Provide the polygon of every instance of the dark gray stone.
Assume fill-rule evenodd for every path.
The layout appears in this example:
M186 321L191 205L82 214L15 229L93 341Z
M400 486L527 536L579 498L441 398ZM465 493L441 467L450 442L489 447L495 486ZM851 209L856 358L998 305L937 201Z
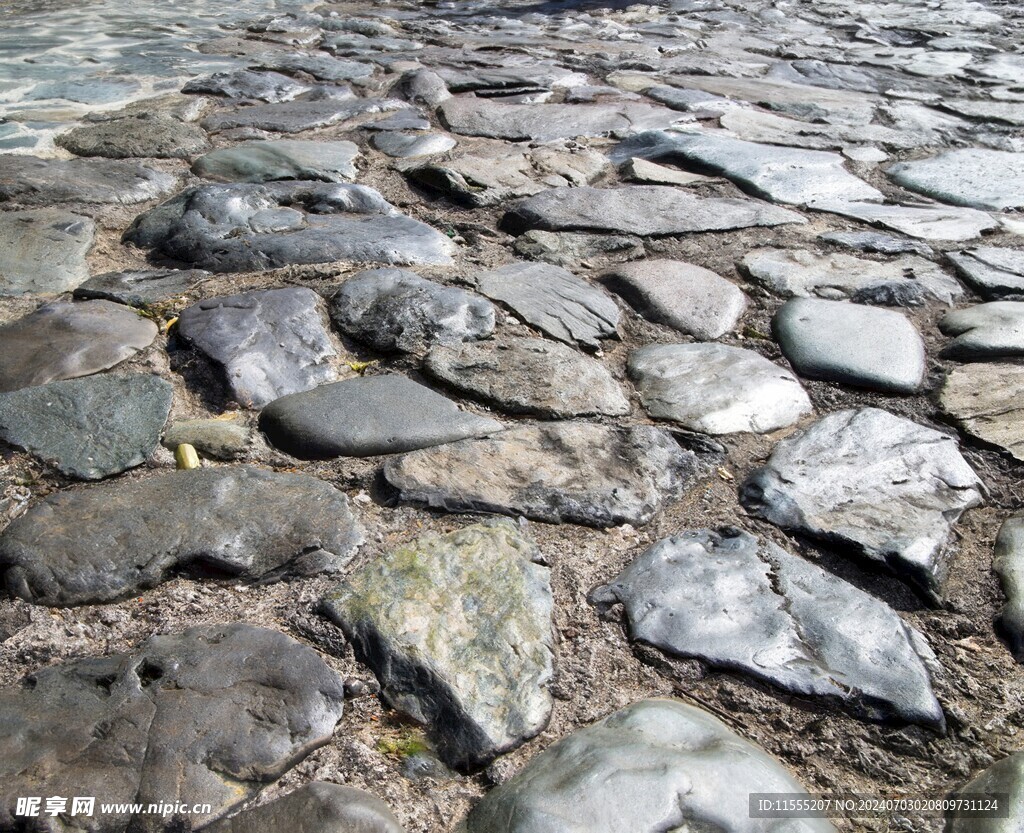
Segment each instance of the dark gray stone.
M24 211L9 211L0 213L0 295L57 294L71 290L88 277L86 255L94 242L95 226L93 220L56 208L44 208Z
M578 267L581 262L594 258L607 258L611 260L628 260L645 257L647 251L641 238L629 235L601 234L578 232L553 232L538 230L531 230L516 238L513 245L515 253L528 259L541 261L564 267Z
M999 801L1000 810L1006 809L1006 817L984 816L956 809L952 811L946 829L947 833L1016 833L1024 822L1024 753L1014 752L983 771L963 787L954 797L961 795L975 799L982 795L1003 794L1007 798Z
M1006 363L978 363L952 370L947 376L940 393L940 403L946 413L950 415L963 430L984 442L1001 448L1018 460L1024 461L1024 366Z
M1013 653L1019 657L1024 657L1024 517L1019 516L1006 519L1001 526L997 535L994 549L993 568L998 576L1006 602L999 614L997 622Z
M427 69L411 70L403 76L393 90L414 104L421 104L431 108L436 107L446 100L452 97L444 80L434 71Z
M466 440L435 448L416 451L388 461L383 469L385 477L403 501L452 512L484 512L517 515L552 523L568 522L604 528L624 523L638 525L650 522L668 501L678 498L696 472L695 455L682 450L668 432L646 425L623 428L574 422L520 425L488 438Z
M154 114L109 120L85 125L61 134L54 139L57 145L79 156L124 159L139 157L189 159L205 151L210 147L205 132L196 126L171 117Z
M374 147L389 156L395 158L408 158L446 153L451 150L457 145L457 141L449 136L438 134L412 135L396 132L387 131L375 134L371 140Z
M890 255L903 254L919 254L927 257L931 252L931 248L925 244L883 233L870 231L854 231L850 232L832 232L819 235L820 240L857 251Z
M197 159L192 166L192 172L197 176L229 182L259 183L277 180L316 180L334 182L354 179L357 172L353 161L359 156L358 147L350 141L324 142L292 140L244 142L229 148L215 150Z
M67 202L131 204L149 201L167 194L177 186L177 179L173 175L155 170L134 161L120 160L88 159L56 160L23 155L0 154L0 202L12 201L28 205L44 205Z
M162 442L164 446L173 451L181 444L190 444L199 452L207 456L219 459L230 460L244 455L252 443L250 431L245 423L237 419L210 418L206 419L181 420L173 422L164 434Z
M36 604L59 607L108 602L130 597L184 572L199 576L217 574L244 580L272 581L287 577L339 572L351 559L364 536L343 494L327 483L308 476L271 472L245 466L174 471L136 480L115 480L101 485L58 492L38 502L0 533L0 564L8 592Z
M841 703L859 716L874 720L896 719L944 729L944 714L932 690L929 668L938 662L922 635L904 622L891 607L810 562L738 529L690 531L656 542L607 585L592 592L592 599L605 606L621 602L629 620L631 637L675 655L695 657L715 668L741 671L798 695L821 697Z
M931 158L899 163L888 168L886 172L896 183L908 189L945 202L985 210L1003 210L1024 208L1024 154L973 148L946 151Z
M1024 356L1024 301L997 301L981 304L949 313L939 323L940 330L946 335L956 337L943 349L943 356L963 360L973 360L1003 357Z
M251 128L282 133L294 133L331 126L360 116L404 108L406 103L390 99L361 99L349 96L342 98L324 98L316 100L262 104L217 112L203 120L202 125L205 129L214 132L240 128Z
M444 81L448 90L454 93L471 92L482 90L488 92L504 92L523 89L548 90L555 88L570 88L585 80L585 76L556 65L543 63L534 65L512 66L477 67L472 66L456 69L441 67L437 73Z
M67 475L86 480L100 479L142 464L156 447L171 407L173 387L155 375L111 376L106 375L52 383L0 394L0 440L26 450L48 462Z
M751 513L785 529L798 531L860 551L868 560L884 564L921 588L933 602L940 600L950 564L945 548L951 529L964 510L982 504L982 483L961 455L955 438L873 407L835 412L777 444L766 466L755 471L741 487L741 500Z
M359 457L399 453L493 433L503 429L497 421L460 410L454 402L404 376L390 374L349 379L280 398L269 404L260 415L260 427L274 446L301 459L327 459L340 456Z
M1024 250L998 247L977 247L957 252L946 252L947 256L963 279L974 289L987 299L994 300L1011 300L1024 301Z
M74 290L74 297L81 299L103 299L131 306L143 307L185 294L198 286L209 277L211 273L201 270L134 270L104 273L88 279Z
M328 81L337 83L367 78L374 72L373 64L336 59L325 55L313 55L298 53L282 53L274 52L252 56L253 68L258 69L274 70L287 73L301 72L323 81Z
M329 740L344 708L342 680L309 648L276 631L240 624L198 626L178 634L154 636L130 653L83 659L39 670L21 684L0 691L0 715L5 729L0 777L0 828L14 829L25 820L12 817L18 796L96 796L95 816L77 816L94 833L158 833L169 828L187 828L221 818ZM209 815L131 813L130 804L173 804L178 801L212 805ZM99 796L126 807L119 812L99 813Z
M249 99L267 102L279 102L290 101L310 89L307 85L300 83L289 77L272 71L258 72L244 69L217 73L195 78L186 83L182 89L182 93L196 93L216 95L234 99Z
M284 395L306 390L338 378L330 361L336 354L328 334L322 301L316 293L307 288L291 287L283 289L250 292L237 295L206 299L185 309L179 317L177 333L186 341L210 359L222 372L231 395L243 406L259 408Z

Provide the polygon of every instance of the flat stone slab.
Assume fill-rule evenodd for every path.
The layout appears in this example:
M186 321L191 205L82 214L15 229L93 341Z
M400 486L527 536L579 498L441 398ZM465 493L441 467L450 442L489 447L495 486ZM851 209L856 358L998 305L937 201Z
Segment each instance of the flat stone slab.
M287 73L304 73L322 81L328 81L337 83L366 78L373 74L374 64L338 59L319 54L313 55L298 53L269 52L264 54L256 55L252 58L253 68L258 69L274 70Z
M430 376L466 395L494 406L508 413L559 419L585 415L621 416L630 412L630 405L622 388L603 364L565 345L538 338L513 338L505 341L432 348L425 358L424 369Z
M535 544L511 521L504 520L470 526L444 536L428 535L389 553L349 577L324 599L321 609L326 616L342 627L359 660L374 670L388 704L427 726L436 737L439 756L448 764L464 769L482 766L544 730L552 710L552 698L547 689L555 671L551 620L553 605L549 573Z
M696 830L721 830L766 833L776 825L749 819L749 793L768 791L789 794L805 794L804 788L781 764L758 747L740 737L708 712L673 699L649 699L633 704L592 725L575 731L531 759L513 778L489 791L465 818L466 833L620 833L656 833L680 829L680 822ZM834 833L835 828L825 819L800 819L799 833Z
M445 286L423 278L413 272L397 269L378 269L362 272L348 279L331 299L330 314L335 326L346 334L382 352L399 352L420 353L436 345L453 345L489 337L494 330L496 313L493 305L484 298L460 288Z
M55 302L42 306L34 312L0 327L0 391L11 391L30 386L88 375L110 368L131 357L152 343L159 332L156 324L119 304L103 301Z
M258 408L284 395L304 391L337 378L337 372L329 362L336 354L328 333L323 302L315 292L307 288L292 287L205 299L185 309L179 317L176 333L218 367L233 398L244 406Z
M64 474L84 480L98 480L142 464L158 445L160 435L169 414L173 393L171 384L156 376L146 375L118 376L103 375L52 383L0 394L0 439L55 465Z
M108 120L84 125L61 134L55 138L55 144L79 156L124 159L140 157L190 159L210 148L205 132L195 125L167 116L153 114Z
M357 172L353 161L359 156L359 149L354 143L346 141L326 142L295 140L243 142L232 147L215 150L196 159L191 170L196 176L228 182L259 183L278 180L312 180L335 182L354 179Z
M853 250L863 252L891 255L904 254L918 254L926 256L931 253L931 248L925 244L888 234L874 231L852 231L850 232L830 232L819 235L820 240Z
M958 273L971 287L984 297L991 300L1011 300L1024 301L1024 250L999 247L978 247L956 252L947 252L946 256L952 262Z
M985 210L999 211L1024 207L1024 154L975 148L948 150L928 159L897 163L885 171L898 184L908 189L945 202Z
M673 421L691 430L714 435L742 432L766 433L792 424L812 410L809 398L797 379L792 373L752 351L726 345L710 344L658 344L632 350L629 355L627 368L646 411L654 418Z
M271 581L286 577L338 572L350 561L363 539L361 528L350 510L346 496L327 483L304 475L275 473L246 466L168 472L136 480L115 480L101 485L58 492L38 502L0 533L0 564L9 593L38 605L61 607L108 602L130 597L182 573L200 576L213 574L245 580Z
M995 301L948 313L939 323L940 329L946 336L956 336L943 350L943 356L960 360L976 360L988 358L1024 356L1024 301Z
M620 311L613 300L604 292L559 266L533 263L513 263L485 273L477 278L477 288L484 295L507 306L515 315L552 338L573 345L578 344L591 349L599 349L599 339L616 337Z
M578 267L581 262L593 258L607 258L613 260L643 258L647 252L642 239L632 235L577 232L554 232L538 230L530 230L518 237L513 244L514 253L531 260L541 261L564 267Z
M666 503L680 496L696 472L695 455L682 450L669 433L650 426L619 428L595 424L571 423L520 425L487 438L469 440L410 453L386 462L384 476L404 502L455 512L479 512L518 515L550 523L575 523L602 528L627 523L642 525L652 520Z
M294 183L208 185L189 188L169 201L139 216L125 234L124 241L214 272L257 271L290 265L346 261L405 265L450 263L455 247L449 238L427 225L402 215L375 190L352 184Z
M457 141L452 137L440 134L413 135L391 131L387 131L374 134L371 142L376 149L393 158L410 158L442 154L446 153L456 147Z
M997 623L1011 650L1019 658L1024 652L1024 517L1018 516L1006 519L1001 526L997 535L993 555L993 570L998 576L1006 602L999 614Z
M747 306L747 297L736 285L707 269L680 261L657 259L646 259L619 265L603 273L600 280L640 314L649 320L666 325L702 341L714 340L732 330Z
M210 277L210 273L203 270L186 270L160 269L156 270L131 270L119 272L109 272L94 276L75 288L74 297L80 299L102 299L137 307L143 307L183 295L194 289Z
M587 187L550 189L519 203L505 215L501 223L516 234L532 229L555 231L569 230L618 232L643 236L660 236L808 222L801 215L789 210L746 199L698 197L674 187L632 185L613 188L597 188Z
M751 251L741 259L742 268L756 281L782 297L816 297L833 300L850 299L861 302L903 306L918 306L935 299L949 305L964 293L960 284L930 261L917 256L901 256L885 261L874 261L840 253L822 254L801 250L763 248Z
M93 244L96 224L90 219L55 207L22 211L7 211L0 213L0 296L15 296L29 294L59 294L73 289L89 276L85 256Z
M329 459L335 457L360 457L399 453L499 432L503 427L499 422L462 410L451 400L401 375L388 374L344 380L280 398L266 406L260 416L260 427L274 446L300 459Z
M1003 758L979 774L954 795L972 796L1002 794L1008 796L1009 803L1006 818L980 817L974 813L953 811L950 815L947 829L948 833L1011 833L1024 822L1024 753L1017 752Z
M268 102L278 102L289 101L310 90L308 85L301 83L286 75L271 71L256 71L241 69L216 73L195 78L186 83L182 89L183 93L211 94L233 99L247 99Z
M179 420L172 423L164 433L162 444L172 451L182 444L192 445L198 452L206 456L226 460L235 459L245 454L251 445L252 437L248 426L240 419L211 418L207 419Z
M918 239L929 240L964 241L974 239L999 227L999 221L987 213L971 208L915 204L883 205L875 203L820 200L808 206L815 210L831 213L902 233Z
M592 592L591 597L603 607L621 602L628 618L630 637L674 655L697 658L715 668L740 671L797 695L820 697L842 704L858 716L873 720L897 719L944 730L945 718L932 689L928 666L937 662L922 634L903 622L890 606L806 560L770 542L733 528L719 531L690 531L656 542L607 585Z
M1024 460L1024 366L1002 363L976 363L950 371L940 392L940 402L943 408L969 434L1006 451L1018 460Z
M833 301L814 298L794 298L782 306L772 320L773 332L785 356L801 376L900 394L913 394L921 388L927 368L925 345L919 332L912 322L900 312L841 301Z
M225 815L330 740L343 708L343 682L313 650L276 631L242 624L196 626L178 634L154 636L129 653L87 658L40 669L23 684L0 690L0 717L5 727L5 753L0 769L0 825L12 829L24 820L12 817L17 796L102 796L123 809L100 814L99 799L89 828L97 833L123 833L126 829L149 833L213 821ZM178 798L212 807L208 815L132 813L130 806L178 802Z
M851 546L869 560L883 564L922 589L932 601L940 600L950 564L944 549L952 527L964 510L982 504L982 482L960 454L957 439L874 407L835 412L777 444L766 466L753 472L741 488L741 502L751 513L787 530L800 531L831 543Z
M161 197L175 189L178 180L173 175L152 169L134 161L122 160L88 159L56 160L24 155L0 154L0 202L11 201L27 205L47 205L66 202L109 204L137 204Z
M296 133L336 125L360 116L406 108L408 104L393 99L357 98L350 94L339 98L262 104L230 110L221 110L206 118L201 123L204 129L214 132L243 128L250 128L280 133Z

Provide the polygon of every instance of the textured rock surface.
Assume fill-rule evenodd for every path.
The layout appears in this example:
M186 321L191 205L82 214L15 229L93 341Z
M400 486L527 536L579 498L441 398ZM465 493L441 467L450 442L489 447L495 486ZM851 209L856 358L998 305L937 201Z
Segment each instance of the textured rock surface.
M93 243L96 227L92 220L61 209L45 208L25 211L12 211L0 213L0 296L36 293L58 294L73 289L88 277L86 255Z
M998 576L1006 602L998 616L998 624L1012 651L1019 657L1024 653L1024 517L1010 517L1002 523L996 538L993 561L993 568Z
M531 260L541 261L564 267L575 267L592 257L607 257L613 260L628 260L645 257L646 251L642 238L630 235L577 232L553 232L538 230L530 230L518 237L513 244L514 253Z
M179 572L214 573L250 580L273 580L289 575L305 576L341 570L351 559L363 536L345 495L324 482L304 475L274 473L251 467L199 469L161 474L135 481L119 480L96 486L60 492L38 502L0 535L0 563L8 592L30 602L52 606L69 606L116 600L153 587Z
M948 313L939 323L941 331L948 336L956 336L943 351L944 356L961 360L973 360L994 357L1024 356L1024 301L995 301Z
M133 306L142 307L179 296L195 288L209 277L210 273L200 270L171 270L132 270L120 272L107 272L90 278L75 289L74 297L84 299L103 299Z
M749 511L785 529L801 531L824 540L853 547L869 560L883 563L916 584L932 599L940 598L950 568L945 546L952 527L963 511L982 503L981 481L960 454L956 439L874 407L834 412L778 444L766 466L755 471L742 486L740 498Z
M221 110L203 120L202 126L212 132L216 132L241 128L250 128L273 132L290 134L339 124L360 116L398 109L408 106L403 102L387 99L357 99L349 92L341 97L316 100L261 104L230 110Z
M932 204L884 205L875 203L820 200L809 206L816 210L832 213L903 233L919 239L960 241L971 240L999 227L998 221L989 214L975 209L938 206Z
M388 554L349 577L323 601L323 613L342 627L360 660L371 667L380 680L383 695L391 705L429 727L437 739L439 755L449 764L464 768L482 765L539 733L547 723L553 703L547 687L553 675L552 599L547 568L539 564L541 554L512 521L498 521L470 526L447 535L423 537Z
M75 128L57 137L55 143L78 156L123 159L140 157L188 159L202 153L210 147L204 132L196 126L171 117L154 114L99 122Z
M192 166L192 172L197 176L229 182L259 183L277 180L314 180L337 182L354 179L356 174L354 161L359 155L358 147L354 143L346 141L324 142L293 140L243 142L232 147L217 149L198 158Z
M645 409L652 417L674 421L691 430L716 435L744 432L766 433L791 424L811 411L811 403L797 379L788 371L750 350L719 344L656 344L630 351L628 369Z
M947 826L948 833L1013 833L1019 829L1024 819L1024 753L1016 752L998 761L975 777L960 790L961 794L977 796L987 794L1001 793L1008 796L1009 804L1007 818L978 818L965 813L953 812Z
M165 432L162 442L165 447L173 451L181 444L190 444L200 453L213 458L229 460L243 455L251 444L252 437L248 428L240 419L206 419L180 420L172 423Z
M973 148L947 151L931 158L899 163L886 170L895 182L908 189L945 202L981 209L1002 210L1024 207L1024 154Z
M457 141L452 137L438 134L412 135L391 131L376 133L372 139L373 146L378 150L394 158L409 158L446 153L456 147Z
M928 667L937 660L921 634L904 623L891 607L808 561L743 531L690 531L656 542L607 585L591 595L600 604L622 603L630 623L630 636L673 654L697 658L716 668L741 671L800 695L820 696L842 703L855 713L870 719L892 718L943 728L943 712L933 692Z
M195 78L184 85L181 92L218 95L230 98L257 100L267 102L275 102L288 101L309 90L308 86L289 77L272 71L258 72L243 69L226 72L221 72Z
M979 247L957 252L948 252L947 256L954 265L961 277L984 297L989 299L1024 300L1024 250L998 247Z
M176 185L176 177L132 161L89 159L57 160L29 156L0 154L0 202L9 201L30 205L46 205L62 202L107 203L134 204L158 198L172 191Z
M1024 366L1011 364L977 363L961 368L956 368L949 373L940 392L940 402L943 408L965 431L983 441L1002 448L1018 460L1024 460Z
M643 524L651 521L666 502L679 496L695 474L696 462L693 453L682 451L668 433L649 426L617 428L585 423L560 423L544 425L520 425L489 438L467 440L441 447L417 451L389 461L384 468L384 476L404 501L454 512L489 512L518 515L553 523L572 522L601 528L622 523Z
M28 451L70 476L88 480L100 479L142 464L156 447L170 410L173 392L171 384L156 376L113 376L105 375L52 383L0 394L0 440Z
M156 833L172 826L195 824L220 818L329 740L343 709L343 681L309 648L276 631L245 625L206 625L175 634L152 637L131 653L84 659L42 669L20 686L0 690L0 716L5 727L0 768L0 826L13 829L19 821L11 816L18 795L103 796L116 804L209 803L212 811L206 816L133 814L127 807L120 812L100 813L98 805L89 828L100 833Z

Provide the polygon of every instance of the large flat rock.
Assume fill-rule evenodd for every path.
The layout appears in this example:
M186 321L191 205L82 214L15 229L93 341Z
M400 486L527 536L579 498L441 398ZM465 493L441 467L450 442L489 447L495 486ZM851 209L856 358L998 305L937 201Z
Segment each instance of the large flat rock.
M1005 247L980 246L957 252L947 252L946 256L952 262L958 273L969 285L987 299L994 300L1013 300L1024 301L1024 250Z
M828 200L822 199L810 205L812 209L835 214L902 233L917 239L947 241L961 241L972 240L999 227L999 221L988 213L973 208L942 206L929 203L899 204L890 205L867 202Z
M405 108L410 105L398 100L373 98L361 99L353 97L350 92L340 98L260 104L228 110L221 110L202 120L202 126L207 130L213 132L244 128L291 134L336 125L361 116Z
M0 202L11 201L28 205L45 205L64 202L132 204L148 201L166 195L176 187L177 179L173 175L152 169L134 161L122 160L88 159L59 160L22 155L0 155Z
M32 210L0 212L0 296L16 296L28 294L59 294L75 288L89 276L85 257L94 242L95 224L91 219L57 208L44 208Z
M960 360L975 360L991 358L1024 356L1024 301L994 301L947 313L939 322L940 329L946 336L956 336L943 350L943 356Z
M137 307L143 307L182 295L192 290L211 276L205 270L188 270L158 269L154 270L131 270L116 272L108 272L93 276L75 288L73 297L81 299L102 299Z
M243 69L215 73L193 78L182 87L182 93L217 95L232 99L244 99L267 102L276 102L289 101L308 91L310 87L288 76L272 71L255 71Z
M149 114L140 116L107 120L83 125L61 134L54 140L57 145L79 156L116 159L143 158L172 158L189 159L206 151L210 147L205 132L197 126L169 116Z
M985 210L997 210L1018 209L1024 207L1024 154L975 148L966 148L946 151L936 156L925 159L898 163L887 169L888 175L898 184L908 189L945 202Z
M940 393L940 402L944 410L969 434L1006 451L1018 460L1024 460L1024 365L979 362L952 370L947 376Z
M359 156L359 149L354 143L346 141L326 142L295 140L243 142L228 148L217 149L196 159L192 166L192 172L201 177L228 182L259 183L280 180L310 180L336 182L355 179L356 173L354 161Z
M1005 599L1005 604L999 614L997 621L999 629L1006 638L1010 648L1019 659L1024 655L1024 516L1009 517L1002 523L996 538L993 556L993 570L998 575Z

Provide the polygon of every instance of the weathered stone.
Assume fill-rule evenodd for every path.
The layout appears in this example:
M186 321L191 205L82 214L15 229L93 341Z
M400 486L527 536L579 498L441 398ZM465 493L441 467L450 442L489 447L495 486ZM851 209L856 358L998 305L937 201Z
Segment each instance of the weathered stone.
M999 122L1018 127L1024 127L1024 103L1004 101L962 99L948 98L944 97L941 101L942 108L963 116L985 122Z
M421 104L433 108L452 97L444 80L436 72L426 69L418 69L409 72L402 76L395 90L405 98L415 104Z
M113 601L131 596L184 572L200 576L213 573L245 580L271 581L285 577L337 572L351 560L363 536L344 494L322 481L304 475L275 473L245 466L171 472L136 480L115 480L102 485L59 492L39 501L0 534L0 564L9 593L36 604L61 607Z
M950 565L944 548L952 527L963 511L982 503L982 483L960 454L956 438L872 407L833 413L778 444L766 466L755 471L741 487L741 500L751 513L785 529L801 531L824 540L853 547L871 561L882 563L919 586L932 601L940 599Z
M939 323L940 330L946 335L955 337L943 351L943 356L963 360L973 360L998 357L1024 356L1024 301L1002 301L982 304L949 313Z
M301 72L320 80L338 83L366 78L373 74L374 68L372 64L337 59L321 54L287 53L273 52L253 56L253 68L291 73Z
M634 350L629 353L628 370L646 411L653 417L676 422L691 430L716 435L743 432L765 433L790 425L811 411L810 401L797 379L788 371L750 350L719 344L656 344Z
M404 376L388 374L345 380L283 397L270 403L260 414L260 427L274 446L301 459L327 459L340 456L359 457L399 453L497 432L503 428L497 421L461 410L454 402Z
M331 300L331 317L335 325L346 334L383 352L422 352L434 345L450 345L490 337L495 325L495 309L489 301L463 289L444 286L422 278L410 271L395 269L378 269L359 273L346 281Z
M167 449L174 450L180 445L187 444L207 456L219 459L230 460L243 455L248 449L251 443L251 436L248 428L241 420L212 418L208 419L178 420L172 423L164 434L162 442Z
M606 528L623 523L644 524L652 520L665 503L678 497L696 472L695 455L683 451L667 432L648 426L621 428L574 422L516 426L489 438L469 440L415 452L387 461L383 474L404 501L452 512L488 512L517 515L552 523L570 522Z
M786 357L801 376L869 388L891 393L912 394L921 388L927 367L924 342L913 323L900 312L855 304L811 298L796 298L787 302L774 316L772 324L774 334Z
M644 95L675 110L704 114L713 108L716 113L737 105L728 99L702 90L686 89L661 85L656 85L643 90Z
M979 209L1000 210L1024 208L1024 154L974 148L948 150L928 159L898 163L887 169L888 175L898 184L908 189L945 202Z
M87 826L96 833L157 833L171 827L199 825L225 815L328 741L344 708L342 680L311 649L276 631L242 624L196 626L179 634L153 636L132 652L78 660L36 671L24 684L0 691L0 713L5 727L0 768L0 826L13 829L21 822L13 816L16 798L24 795L101 796L122 808L108 813L95 812ZM180 800L212 805L209 815L132 813L131 805L174 804Z
M892 255L903 254L914 254L927 255L931 253L930 247L924 244L880 232L866 231L858 232L831 232L819 235L819 239L845 248L863 252Z
M957 252L947 252L946 255L962 278L974 289L987 299L998 300L1002 299L1024 301L1024 250L998 247L978 247Z
M456 93L480 91L495 92L507 92L526 88L531 89L566 89L575 87L586 82L586 76L553 64L541 63L521 66L469 67L456 69L440 68L438 74L451 92ZM470 98L465 100L474 101Z
M372 142L374 147L389 156L395 158L409 158L446 153L451 150L457 145L457 141L449 136L438 134L412 135L390 131L385 131L373 135Z
M71 290L89 276L85 258L94 241L95 225L92 220L57 208L44 208L24 211L11 211L0 213L0 295L57 294Z
M354 179L357 174L354 161L359 154L358 147L350 141L324 142L293 140L243 142L232 147L215 150L197 159L192 167L192 172L198 176L229 182L259 183L277 180L316 180L334 182Z
M1003 522L997 535L994 549L993 568L999 578L1006 602L999 615L997 622L1011 649L1019 657L1024 656L1024 517L1018 516L1009 518Z
M599 234L580 232L553 232L538 230L529 230L514 240L513 248L516 254L531 260L537 260L564 267L576 267L583 261L593 258L602 258L630 260L645 257L646 251L643 241L638 237L627 235Z
M54 464L58 470L73 477L88 480L100 479L142 464L157 446L161 432L169 414L173 392L171 384L156 376L134 375L130 376L99 376L52 383L0 394L0 439Z
M448 264L455 244L431 227L402 215L375 190L354 184L270 183L256 184L207 185L190 188L169 201L139 216L124 235L124 240L175 259L217 272L263 270L287 265L344 261L408 264Z
M281 133L295 133L338 124L360 116L398 109L408 106L403 102L391 99L357 98L351 95L340 98L323 98L317 100L262 104L217 112L203 120L202 125L205 129L214 132L240 128L250 128Z
M715 532L708 530L690 531L656 542L609 584L591 593L602 606L621 602L629 620L631 637L675 655L695 657L716 668L741 671L798 695L823 697L843 704L857 715L876 720L894 718L942 729L946 721L932 689L928 666L937 662L921 633L904 623L891 607L818 566L769 542L733 528Z
M88 159L56 160L23 155L0 154L0 202L12 201L28 205L45 205L66 202L134 204L151 200L164 195L176 188L177 180L173 175L155 170L134 161L120 160Z
M619 313L618 307L605 293L560 267L547 264L514 263L485 273L477 279L479 292L506 305L520 318L551 337L569 344L580 344L593 350L599 347L599 339L617 336Z
M195 126L171 117L158 115L143 115L136 117L122 118L85 125L61 134L54 140L56 144L79 156L124 159L139 157L188 159L202 153L210 147L204 131Z
M977 363L954 369L948 375L940 392L940 401L943 408L969 434L1006 451L1018 460L1024 460L1024 366L1012 364Z
M284 395L306 390L338 378L329 360L336 355L327 330L322 301L316 293L307 288L291 287L206 299L185 309L179 317L177 331L181 338L205 355L220 369L231 394L242 405L259 408Z
M746 307L747 299L743 292L732 283L707 269L680 261L652 259L616 266L603 274L602 281L643 316L701 340L713 340L730 331L736 324Z
M784 829L790 833L835 833L827 819L807 818L781 824L775 819L751 819L748 797L753 792L804 794L804 788L779 762L736 734L708 712L672 699L652 699L638 702L572 734L535 756L514 778L490 791L470 812L465 821L466 833L620 833L656 833L689 829L763 833Z
M0 391L11 391L30 386L89 375L111 367L129 358L152 343L158 332L156 324L121 305L104 301L88 301L78 303L54 302L41 307L32 313L0 327Z
M419 109L407 108L395 112L377 121L365 123L359 126L364 130L385 132L400 131L429 131L432 126L430 120L424 116ZM453 145L456 140L452 139Z
M620 175L628 181L644 184L685 186L714 181L710 177L679 170L634 157L630 159L620 166Z
M1024 819L1024 753L1017 752L1003 758L983 771L961 789L958 794L976 800L982 796L988 797L994 794L1002 794L1007 797L999 801L999 809L1003 810L1007 800L1006 816L984 815L956 809L951 812L946 830L950 833L1013 833L1019 829Z
M480 766L538 734L547 724L553 703L547 687L553 676L552 598L547 570L535 545L509 520L470 526L443 536L425 536L386 555L349 577L323 601L323 613L342 627L358 658L373 669L381 683L383 696L392 706L429 727L437 739L438 751L444 762L464 769Z
M903 233L919 239L959 241L970 240L998 227L999 222L987 213L970 208L959 208L929 204L885 205L874 203L821 200L808 207L816 210L832 213Z
M88 279L74 290L74 297L81 299L102 299L137 307L143 307L185 294L198 286L211 275L204 270L183 270L163 269L159 270L134 270L104 273Z
M506 341L433 348L426 356L424 368L428 374L462 393L514 414L528 414L544 418L562 418L595 414L618 416L629 413L629 403L622 389L602 363L562 344L535 338L514 338Z
M213 74L195 78L186 83L182 89L183 93L199 93L216 95L234 99L248 99L269 102L279 102L290 101L310 89L307 85L300 83L289 77L272 71L257 72L243 69Z

